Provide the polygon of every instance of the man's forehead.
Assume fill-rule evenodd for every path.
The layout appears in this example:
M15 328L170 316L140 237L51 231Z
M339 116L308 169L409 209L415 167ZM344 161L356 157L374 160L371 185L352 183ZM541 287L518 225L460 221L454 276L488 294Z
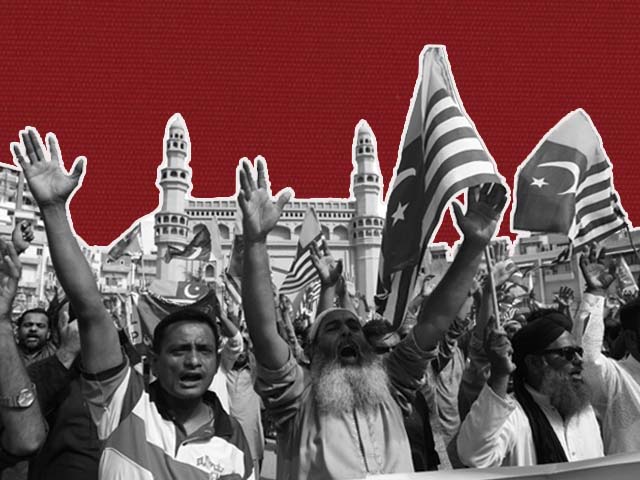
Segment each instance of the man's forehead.
M215 337L211 326L203 322L195 322L187 320L177 322L168 326L165 336L165 341L170 342L197 339L200 341L215 343Z
M48 323L48 318L46 314L39 312L30 312L24 315L24 321Z
M322 328L332 322L339 322L356 321L359 326L359 322L355 315L347 311L338 310L340 311L331 312L324 318L322 320Z

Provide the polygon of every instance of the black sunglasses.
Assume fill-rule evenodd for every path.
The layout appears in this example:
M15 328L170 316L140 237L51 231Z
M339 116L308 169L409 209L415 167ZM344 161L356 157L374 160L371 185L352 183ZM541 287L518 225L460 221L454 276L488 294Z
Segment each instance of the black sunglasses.
M583 357L583 352L584 352L582 347L572 346L567 347L552 349L548 349L540 351L541 354L554 353L563 357L568 361L573 361L576 354L581 358Z
M375 353L379 355L381 355L389 353L392 349L392 347L384 346L375 346L374 349Z

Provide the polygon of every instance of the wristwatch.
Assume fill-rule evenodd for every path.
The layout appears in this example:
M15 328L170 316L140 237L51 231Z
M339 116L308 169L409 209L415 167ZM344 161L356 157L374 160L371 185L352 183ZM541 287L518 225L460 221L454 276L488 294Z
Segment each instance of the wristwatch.
M0 407L11 408L24 409L28 408L33 404L36 399L36 387L33 383L28 387L24 388L19 391L17 395L11 396L0 397Z

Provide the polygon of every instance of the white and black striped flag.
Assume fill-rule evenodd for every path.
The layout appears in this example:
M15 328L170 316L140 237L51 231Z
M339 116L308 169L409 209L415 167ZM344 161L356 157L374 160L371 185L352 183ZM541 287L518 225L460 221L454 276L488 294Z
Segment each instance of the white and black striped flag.
M493 160L463 107L455 85L444 46L426 46L420 57L420 70L404 129L399 157L387 199L387 210L382 245L376 301L378 310L397 327L401 324L419 266L442 220L445 209L451 201L466 188L486 183L503 183Z
M309 208L306 213L300 233L296 257L293 262L278 292L287 295L295 294L302 290L314 280L319 278L311 259L310 245L313 241L318 245L324 241L320 224L313 209Z
M626 215L622 209L613 185L612 167L603 147L601 138L587 113L581 108L568 114L546 134L533 151L517 170L515 180L515 203L512 213L512 230L566 234L572 241L574 249L579 249L588 243L601 240L627 225Z

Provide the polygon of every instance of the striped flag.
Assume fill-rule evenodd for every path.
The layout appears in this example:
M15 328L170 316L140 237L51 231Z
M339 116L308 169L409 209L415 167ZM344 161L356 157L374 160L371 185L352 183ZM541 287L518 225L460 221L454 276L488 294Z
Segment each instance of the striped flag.
M133 256L142 254L141 224L137 223L133 229L123 235L109 250L107 256L112 260L116 260L125 255Z
M306 212L298 241L298 245L297 254L279 290L280 294L290 295L298 292L303 289L314 280L319 278L311 259L310 245L313 241L317 245L321 245L324 241L320 225L314 210L310 207Z
M533 232L553 232L566 234L571 239L574 248L578 249L591 242L602 240L626 225L626 215L622 209L613 185L612 166L603 148L601 138L587 113L581 108L570 113L546 134L529 156L517 170L515 180L515 205L512 215L512 229Z
M387 196L387 213L383 236L376 303L379 313L392 320L396 327L401 324L409 294L413 291L417 270L442 220L446 208L453 198L469 187L489 182L502 183L493 160L463 107L456 88L444 46L426 46L421 55L420 70L402 138L402 146L391 189Z

